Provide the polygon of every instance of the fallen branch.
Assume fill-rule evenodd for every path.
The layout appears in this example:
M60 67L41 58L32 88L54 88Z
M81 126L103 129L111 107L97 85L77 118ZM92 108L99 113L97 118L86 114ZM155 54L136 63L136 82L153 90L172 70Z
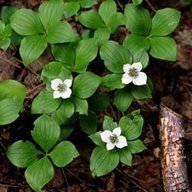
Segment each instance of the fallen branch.
M182 126L182 117L174 112L170 109L162 104L161 106L160 113L161 117L160 122L160 129L161 151L161 160L162 172L164 187L165 192L190 192L188 179L187 175L187 171L184 154L184 148L182 138L184 138L184 130Z

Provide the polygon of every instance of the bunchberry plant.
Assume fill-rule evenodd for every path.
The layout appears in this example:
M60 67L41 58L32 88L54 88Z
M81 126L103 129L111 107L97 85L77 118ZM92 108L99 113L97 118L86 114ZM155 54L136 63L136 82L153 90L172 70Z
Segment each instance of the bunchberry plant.
M176 61L176 42L169 35L174 31L178 24L180 19L180 12L174 9L168 8L161 9L156 12L152 19L148 10L140 6L136 7L132 4L127 4L125 8L125 13L124 11L125 17L126 27L131 31L131 35L127 36L124 41L124 46L128 47L130 51L134 53L142 49L142 50L149 51L150 55L156 58L161 59L172 61Z
M11 37L12 31L12 30L9 24L5 25L5 23L3 23L0 19L0 48L4 50L4 51L7 50L11 42L10 35Z
M25 168L25 178L33 190L38 192L54 177L54 166L64 167L79 155L74 145L70 142L64 140L76 129L80 128L82 132L87 133L96 146L90 156L90 169L93 176L102 176L111 172L121 163L131 166L133 155L147 149L139 138L142 134L143 119L138 109L130 113L131 101L152 98L153 85L145 70L149 63L149 55L159 59L174 61L176 57L176 43L170 35L178 25L180 17L180 12L174 9L166 8L157 11L152 18L148 10L142 6L142 0L134 0L126 5L122 12L115 0L98 1L94 0L70 0L66 1L60 0L49 0L42 3L36 11L24 8L18 9L11 7L3 7L1 11L0 36L1 34L0 48L6 50L10 45L15 46L19 45L19 53L24 65L28 65L35 61L43 54L51 55L48 63L43 66L41 73L41 78L44 88L32 99L31 114L39 115L34 124L34 128L31 133L34 142L28 141L17 141L11 145L7 152L7 157L17 167ZM0 82L0 125L8 124L17 119L23 108L23 103L26 93L26 88L17 81L6 80ZM120 41L118 37L119 33L119 25L125 29L125 38Z
M146 149L142 142L138 137L141 135L143 124L143 119L139 112L140 111L135 111L130 114L123 116L119 121L119 123L113 121L112 117L105 116L103 123L103 131L96 132L96 133L91 135L90 137L97 146L93 151L90 158L90 167L93 176L101 176L106 174L110 172L118 166L119 162L123 163L127 165L132 165L132 154L138 153Z
M26 95L26 88L20 83L14 80L2 80L4 81L0 81L0 125L3 125L8 124L16 120L19 116L19 111L20 113L23 109L23 105L24 99Z
M31 133L33 140L38 144L37 148L32 142L28 141L17 141L11 145L7 152L7 156L12 163L16 166L22 168L26 168L25 173L25 177L28 183L32 189L38 192L41 191L41 188L54 177L54 169L53 164L58 167L63 167L70 163L73 159L79 155L75 147L71 142L67 141L62 141L57 144L60 134L60 128L56 121L52 118L44 114L37 119L34 123L34 128Z
M45 2L38 8L38 13L33 11L29 9L20 9L15 12L10 18L10 23L13 30L24 37L21 42L20 49L20 54L24 64L27 65L34 61L44 52L48 45L48 43L53 44L57 43L72 42L76 41L77 35L73 30L70 24L66 21L61 21L63 13L64 4L62 0L52 1Z

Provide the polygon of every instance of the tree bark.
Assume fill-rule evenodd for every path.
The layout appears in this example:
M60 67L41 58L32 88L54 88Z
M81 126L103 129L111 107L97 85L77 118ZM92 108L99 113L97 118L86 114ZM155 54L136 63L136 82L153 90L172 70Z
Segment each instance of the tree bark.
M183 142L182 138L184 138L184 130L182 126L182 117L178 114L174 112L170 109L162 104L160 110L160 116L161 114L160 123L160 129L161 151L161 162L164 190L166 192L188 192L190 191L189 186L186 163L185 164L184 149Z

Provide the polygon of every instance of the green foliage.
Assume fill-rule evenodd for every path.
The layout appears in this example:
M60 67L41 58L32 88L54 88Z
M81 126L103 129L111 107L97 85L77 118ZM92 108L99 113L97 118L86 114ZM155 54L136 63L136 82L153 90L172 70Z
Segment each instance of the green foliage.
M94 60L97 55L98 49L97 41L93 38L89 38L91 39L80 40L77 45L76 47L63 45L64 46L58 45L56 45L52 47L52 52L56 60L60 61L65 67L71 71L73 71L81 73L86 71L89 64L92 60Z
M54 166L63 167L70 163L79 154L74 145L68 141L64 141L77 127L87 134L92 134L88 137L98 146L93 150L90 159L90 169L93 177L106 175L115 169L120 162L131 167L133 155L146 149L140 138L144 122L139 110L134 111L130 114L126 114L133 101L151 98L153 88L152 83L143 71L149 64L149 54L156 58L171 61L176 60L176 43L170 35L176 28L180 19L180 12L171 8L165 8L157 11L152 18L148 10L141 6L143 0L134 0L126 5L124 11L118 12L119 8L115 0L98 1L94 0L49 0L42 3L36 11L24 8L20 9L4 6L1 10L0 33L0 48L5 50L11 45L15 46L20 44L19 49L20 56L25 66L32 63L45 53L49 55L52 61L43 66L41 73L41 80L45 86L32 101L31 113L40 115L34 122L34 128L31 132L33 141L17 141L10 146L7 152L8 159L17 167L25 168L25 178L33 190L39 192L54 176ZM8 124L16 120L23 108L23 102L26 95L26 88L18 82L11 80L0 81L0 125ZM111 137L106 139L110 144L105 139L102 133L116 135L118 139L112 142ZM121 38L121 30L120 25L129 31L123 41ZM131 69L137 72L137 76L131 75ZM103 131L96 132L102 123ZM79 21L76 26L73 22ZM133 81L137 79L140 83Z
M107 150L105 145L101 138L100 133L101 132L97 132L90 136L90 137L95 144L98 145L93 151L91 155L90 162L90 170L92 171L92 175L95 176L102 176L107 174L117 167L119 163L119 162L123 163L127 165L131 165L132 163L132 154L135 154L140 152L146 149L146 148L142 142L142 141L137 138L142 134L143 123L143 119L141 115L136 111L135 111L130 114L123 116L120 120L118 125L116 122L113 122L113 119L107 116L105 116L103 124L103 130L106 131L106 130L113 131L114 128L120 127L121 129L121 135L125 137L127 141L127 145L123 148L116 148L112 150Z
M42 158L32 162L27 168L25 172L25 177L27 182L31 187L34 191L39 192L41 191L41 188L51 180L53 179L54 175L54 170L53 166L50 161L47 157L44 157Z
M26 168L29 164L37 159L37 154L38 156L39 152L33 144L29 141L25 141L25 142L20 140L11 145L11 146L7 152L6 154L9 160L16 166L22 168Z
M87 115L83 115L79 117L79 124L83 132L87 134L92 134L96 132L98 121L97 123L97 118L95 113L91 113L91 112Z
M101 82L101 78L93 73L89 72L84 72L79 75L74 79L73 90L73 94L77 97L82 98L80 99L85 99L93 95L96 90L100 84Z
M5 23L3 23L0 19L0 48L4 50L5 51L7 50L11 42L10 36L12 35L12 30L9 24L5 25Z
M63 167L70 163L73 159L79 155L75 147L71 142L67 141L62 141L55 146L59 138L60 134L60 128L56 121L52 118L44 114L37 119L34 123L34 128L31 133L34 140L41 147L38 150L33 143L29 141L18 141L12 144L9 148L6 154L9 159L14 165L22 168L26 168L25 173L25 177L28 183L34 191L41 191L42 187L50 181L54 176L54 169L52 163L59 167Z
M38 13L28 9L21 9L16 11L10 18L11 27L20 35L27 36L21 41L20 54L24 63L24 65L28 65L34 61L44 52L46 48L48 43L56 43L73 42L77 40L77 34L73 30L70 24L65 21L61 21L63 14L64 3L61 1L57 1L51 0L53 1L44 2L39 8Z
M116 42L112 41L106 41L102 46L100 50L100 55L103 60L106 67L110 72L117 73L123 73L123 65L127 63L131 63L132 61L132 57L128 49L122 46Z
M165 8L157 11L152 20L149 13L145 8L141 7L136 7L132 4L128 4L125 9L125 13L126 27L133 33L127 36L124 41L124 45L129 48L132 53L142 50L149 51L150 55L156 58L171 61L176 61L176 43L172 38L168 36L174 31L178 24L180 19L180 12L174 9L170 8Z
M142 0L132 0L132 1L134 5L135 6L141 5L140 4L144 1Z
M119 163L119 154L115 152L107 151L105 148L98 146L93 150L91 157L90 158L90 168L93 177L97 176L97 177L105 175L109 173L114 169L116 168Z
M23 107L23 103L26 93L26 89L23 85L18 82L14 80L4 80L0 82L0 125L3 125L8 124L16 120L19 116L19 112L21 111Z
M108 30L109 34L115 32L118 26L124 24L124 19L122 14L118 12L117 11L117 6L114 0L108 0L103 2L102 2L98 10L98 12L94 10L90 10L85 12L82 12L79 18L80 23L84 25L86 27L94 30L103 28Z

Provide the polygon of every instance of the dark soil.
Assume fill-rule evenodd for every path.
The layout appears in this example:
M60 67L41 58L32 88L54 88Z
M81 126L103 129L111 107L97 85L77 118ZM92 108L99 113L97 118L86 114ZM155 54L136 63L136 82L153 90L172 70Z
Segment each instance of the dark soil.
M94 147L93 143L87 138L87 135L81 133L77 130L69 139L75 144L81 155L70 164L63 169L59 169L55 168L55 177L44 189L45 192L128 192L158 192L163 191L163 187L160 162L160 150L159 131L158 127L159 121L159 105L161 101L176 112L182 115L185 122L185 140L186 162L188 166L189 173L192 165L192 71L192 6L186 6L180 1L169 0L167 1L157 1L153 0L149 2L146 0L145 5L153 15L154 10L166 7L178 8L182 13L182 18L179 26L173 35L178 44L178 52L177 61L173 63L157 60L151 58L147 73L152 80L154 85L154 96L152 100L138 101L133 103L133 108L141 108L142 114L144 116L145 122L142 139L149 150L134 156L133 166L130 167L121 165L111 173L105 176L98 178L92 178L89 168L89 159L91 151ZM30 138L30 131L33 127L33 121L35 118L30 115L30 106L33 98L43 87L40 80L40 73L43 65L52 59L50 55L46 54L42 56L33 64L27 68L23 68L17 57L17 50L10 49L6 52L0 51L0 80L9 79L15 79L23 83L28 89L28 94L25 103L26 110L22 113L20 118L15 122L9 125L1 127L0 132L0 192L30 192L31 190L27 184L23 175L24 171L13 166L7 159L5 153L7 148L15 141L21 139L25 140ZM39 6L42 0L6 0L0 0L0 6L11 5L18 7L25 7L35 9ZM119 5L123 6L127 1L119 0ZM189 175L189 181L192 181L192 174Z

